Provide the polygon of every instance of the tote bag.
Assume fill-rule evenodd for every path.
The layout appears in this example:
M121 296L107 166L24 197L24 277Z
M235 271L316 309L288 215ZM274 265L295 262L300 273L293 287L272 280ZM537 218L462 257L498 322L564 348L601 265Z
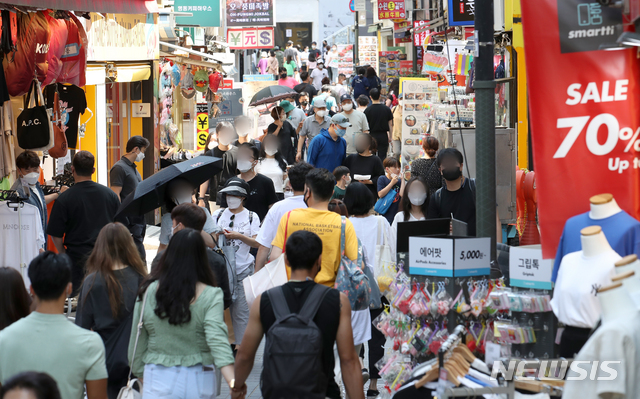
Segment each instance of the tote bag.
M17 119L17 134L18 144L21 148L36 151L45 151L49 149L53 146L54 142L53 130L49 112L47 111L39 82L34 79L28 92L24 102L24 108Z
M121 389L116 399L142 399L143 386L141 381L137 379L131 379L132 372L132 368L134 363L135 357L137 350L138 341L143 324L143 316L146 304L149 289L148 286L143 298L141 306L140 315L139 321L137 325L137 329L133 353L131 361L131 367L129 370L128 381L126 386ZM134 390L134 384L138 383L139 391Z
M288 236L288 223L291 210L287 214L287 224L286 222L284 241L282 253L278 258L271 262L267 263L264 267L254 274L244 279L243 284L247 303L250 308L257 296L272 288L280 286L284 284L288 281L286 266L284 259L286 245L286 241Z
M358 241L358 256L356 261L353 261L345 255L345 234L346 218L342 215L341 232L341 260L335 283L334 288L343 293L349 298L352 311L364 310L369 308L370 304L371 289L369 279L361 267L363 263L362 253L363 249Z
M384 267L389 265L395 263L392 257L392 253L391 248L387 240L385 233L383 218L379 216L378 219L378 237L375 254L375 263L374 271L376 279L380 275Z

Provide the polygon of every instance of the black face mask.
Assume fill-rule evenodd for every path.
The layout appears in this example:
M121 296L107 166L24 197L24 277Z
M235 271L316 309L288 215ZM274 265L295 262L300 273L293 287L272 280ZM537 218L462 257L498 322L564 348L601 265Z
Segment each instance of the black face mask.
M286 79L287 77L287 73L282 73L284 74L280 74L280 78L282 79Z
M306 107L309 103L307 102L301 102L301 105Z
M308 191L306 189L303 195L303 200L306 206L309 207L308 202L307 194L311 192Z
M452 168L442 169L442 175L446 181L454 181L461 177L462 176L462 172L460 168L456 167Z

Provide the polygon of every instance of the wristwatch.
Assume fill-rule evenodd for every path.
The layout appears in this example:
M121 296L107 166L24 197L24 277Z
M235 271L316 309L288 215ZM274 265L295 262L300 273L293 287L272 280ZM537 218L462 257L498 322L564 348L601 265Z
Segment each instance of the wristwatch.
M203 197L198 197L197 200L200 201L205 201L205 198Z

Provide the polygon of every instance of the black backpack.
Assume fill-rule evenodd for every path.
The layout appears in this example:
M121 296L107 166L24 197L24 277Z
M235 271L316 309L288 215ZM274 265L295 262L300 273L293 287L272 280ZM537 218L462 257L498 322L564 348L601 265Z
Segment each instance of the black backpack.
M289 398L324 399L326 395L326 390L328 378L323 371L322 361L323 343L321 331L313 320L325 296L331 289L316 283L299 313L291 313L283 292L283 287L277 287L265 292L269 297L275 315L276 321L267 332L261 381L261 390L264 397L277 398Z

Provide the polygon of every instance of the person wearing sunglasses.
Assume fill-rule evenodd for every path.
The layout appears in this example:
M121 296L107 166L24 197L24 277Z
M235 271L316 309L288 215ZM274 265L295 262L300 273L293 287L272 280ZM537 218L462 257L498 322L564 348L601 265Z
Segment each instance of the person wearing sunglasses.
M235 256L237 279L235 290L236 298L229 308L234 332L236 349L241 343L249 318L249 310L244 291L243 280L253 274L255 259L250 250L259 246L256 240L260 227L260 219L258 215L244 207L244 203L251 190L249 184L240 178L233 177L226 182L225 186L220 192L226 199L227 208L223 208L214 212L213 216L225 237L228 245L237 247Z

